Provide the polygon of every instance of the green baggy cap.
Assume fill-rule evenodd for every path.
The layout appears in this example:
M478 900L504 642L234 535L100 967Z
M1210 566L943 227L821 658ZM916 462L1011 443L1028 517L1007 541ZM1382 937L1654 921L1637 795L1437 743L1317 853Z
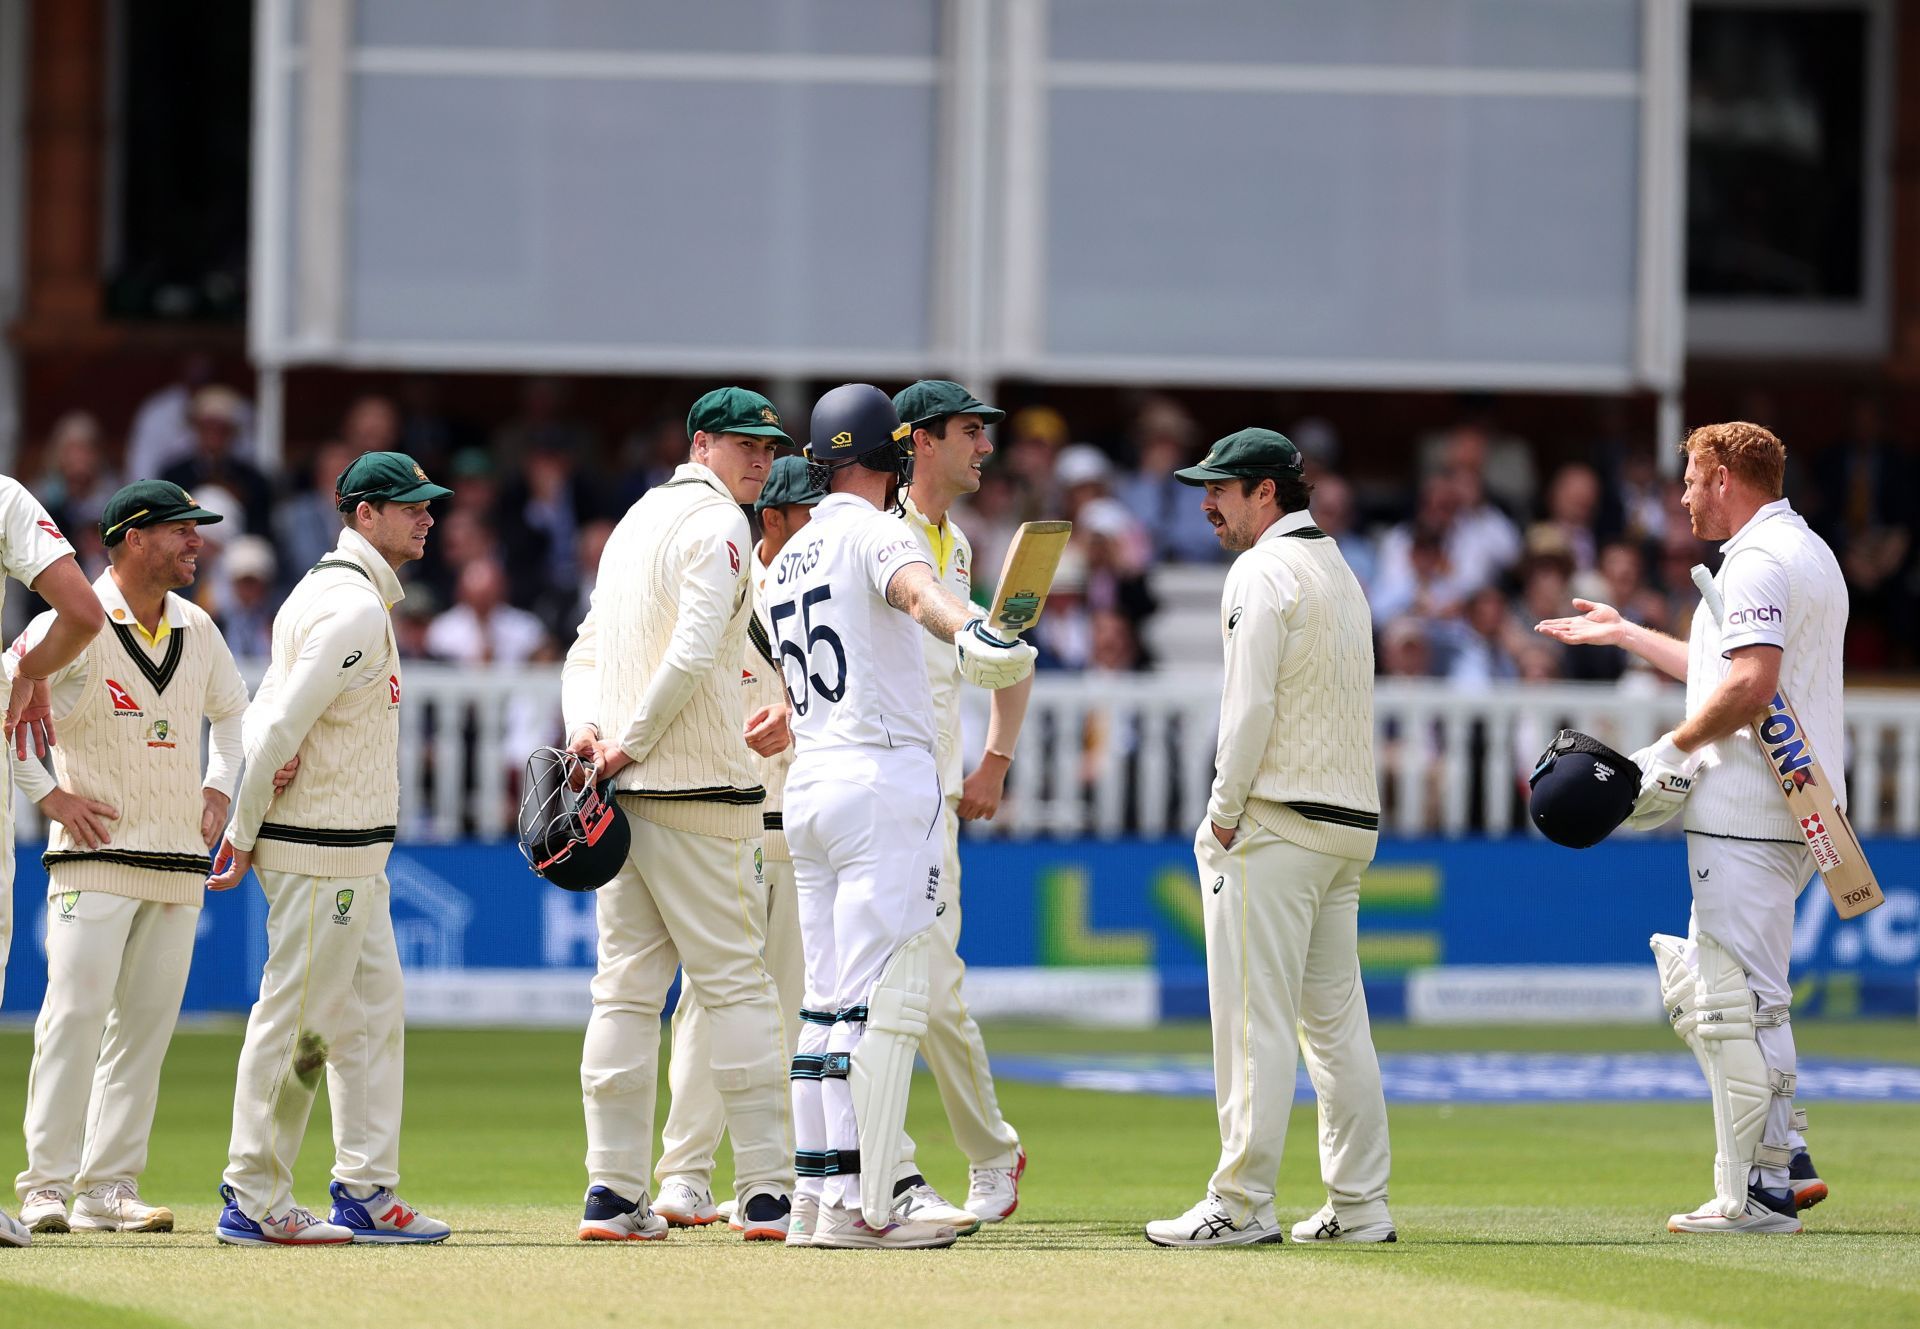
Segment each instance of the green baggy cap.
M781 429L778 413L769 399L758 393L739 387L725 387L708 392L694 403L687 416L687 433L690 442L697 432L732 433L774 438L792 446L793 440Z
M825 492L812 486L809 476L811 464L801 455L787 455L775 460L754 506L757 511L789 505L811 506L820 502L825 496Z
M126 531L175 521L190 520L200 524L213 524L224 520L219 514L201 508L187 491L177 485L159 480L140 480L123 487L110 498L103 509L100 526L103 543L108 547L117 546L124 538Z
M1005 418L1005 412L981 402L959 383L948 380L919 380L893 397L893 404L901 420L911 426L917 426L938 418L961 414L978 414L986 424L997 423Z
M410 503L452 496L452 490L429 481L423 469L409 455L398 452L368 452L355 459L341 474L335 485L336 505L341 512L351 512L361 501Z
M1301 475L1304 463L1300 452L1287 437L1275 431L1262 428L1247 428L1218 440L1198 465L1174 471L1176 478L1189 485L1200 486L1213 482L1242 478L1277 478Z

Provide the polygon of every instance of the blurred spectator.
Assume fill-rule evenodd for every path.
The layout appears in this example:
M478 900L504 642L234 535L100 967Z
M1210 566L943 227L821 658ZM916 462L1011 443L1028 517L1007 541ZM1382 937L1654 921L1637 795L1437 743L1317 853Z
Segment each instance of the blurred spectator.
M416 583L407 585L405 597L393 607L393 620L396 643L403 660L425 660L430 658L427 640L433 622L438 615L440 603L431 586Z
M1544 522L1557 529L1566 542L1576 571L1588 571L1595 567L1597 554L1595 530L1602 494L1598 473L1586 463L1575 462L1562 465L1553 475L1546 497Z
M1514 567L1522 551L1521 535L1513 520L1487 497L1484 480L1487 457L1485 435L1470 431L1454 435L1446 447L1444 477L1453 483L1457 510L1448 545L1449 556L1464 584L1473 590L1500 580Z
M614 519L600 516L582 526L578 547L580 574L575 585L557 590L541 608L540 615L552 637L564 647L571 643L590 606L606 544L615 526Z
M309 469L307 488L279 502L274 519L276 537L287 561L288 585L302 576L337 545L342 527L334 489L339 476L359 454L342 441L328 441L317 448Z
M1453 617L1472 588L1458 575L1447 552L1449 527L1439 524L1440 511L1423 507L1423 519L1394 527L1382 541L1378 573L1373 586L1372 606L1376 621L1410 615L1427 621ZM1444 477L1435 477L1430 485L1452 488Z
M122 482L107 464L99 422L88 412L72 411L60 417L49 432L47 450L51 471L38 487L38 495L53 520L71 539L88 527L97 527L107 501L121 486Z
M1527 628L1548 618L1563 617L1575 612L1572 603L1572 566L1570 557L1564 552L1549 549L1530 553L1521 572L1521 617ZM1566 651L1560 644L1545 638L1529 639L1528 647L1542 649L1555 658L1551 673L1557 677L1561 672L1560 656ZM1526 677L1527 651L1517 652L1522 676ZM1608 653L1595 649L1588 654L1603 655Z
M1450 455L1463 444L1484 456L1482 471L1486 490L1509 512L1526 513L1532 509L1537 484L1533 447L1523 439L1501 431L1495 417L1495 399L1483 394L1465 394L1458 399L1456 420L1452 425L1424 436L1417 445L1422 477L1448 469Z
M594 480L579 470L579 453L557 432L535 434L531 449L522 456L520 473L501 489L495 523L513 572L512 587L515 604L534 605L553 592L576 585L578 574L576 542L582 524L601 514Z
M495 519L500 497L500 486L490 454L480 448L467 448L453 455L449 463L447 484L455 491L447 506L449 510L458 509L470 513L482 521L491 524Z
M1437 827L1442 809L1443 749L1438 719L1409 728L1391 713L1381 721L1378 773L1381 789L1383 825L1411 825L1429 830ZM1384 678L1427 679L1435 675L1433 644L1427 627L1415 618L1383 620L1376 668Z
M1016 492L1012 475L991 461L982 472L980 489L956 501L953 520L967 533L974 552L975 574L971 581L974 600L984 605L990 603L996 591L1007 548L1018 525Z
M1144 533L1123 506L1114 499L1096 498L1081 507L1075 536L1084 556L1084 594L1090 611L1117 610L1139 624L1151 615L1156 604L1145 577L1148 561Z
M491 447L496 460L504 470L510 470L519 458L529 457L536 449L545 449L578 458L594 454L596 442L591 432L581 423L566 416L570 389L564 379L543 375L525 379L521 388L519 414L495 430ZM686 444L683 436L678 449L681 461L685 460Z
M687 460L688 440L683 419L679 417L663 417L648 428L631 433L623 443L621 461L622 473L617 488L617 502L613 509L622 513L647 490L670 479L677 466Z
M1332 423L1322 417L1307 417L1297 421L1286 431L1286 435L1302 455L1305 479L1317 486L1323 478L1333 475L1339 468L1341 449L1338 434Z
M1387 677L1421 678L1434 676L1434 652L1428 627L1419 619L1411 616L1384 619L1384 625L1380 630L1380 649L1377 665L1378 674Z
M223 564L230 589L218 620L221 631L234 655L241 660L267 661L271 651L273 618L279 602L276 594L277 562L272 544L261 536L246 535L234 540L224 554Z
M1042 618L1026 636L1037 648L1036 668L1079 671L1087 667L1092 655L1092 628L1087 596L1087 543L1077 539L1068 544L1062 555Z
M1315 481L1310 503L1310 511L1316 526L1335 539L1345 560L1370 597L1378 571L1378 546L1374 539L1357 528L1353 489L1344 477L1329 471L1321 473Z
M1218 562L1224 555L1193 489L1174 478L1173 472L1198 460L1198 428L1180 404L1163 397L1149 397L1135 418L1133 433L1137 468L1115 485L1117 496L1144 526L1151 541L1151 556L1160 561Z
M546 631L536 616L507 603L507 576L498 559L484 557L463 564L456 583L456 603L434 619L425 639L430 656L459 664L521 664L552 655Z
M423 375L407 378L400 387L401 417L397 449L415 458L431 474L445 469L450 459L468 447L485 447L485 436L470 425L448 415L441 404L439 379Z
M1658 543L1664 536L1669 523L1669 498L1682 488L1677 480L1660 476L1651 450L1633 449L1619 456L1613 482L1609 489L1606 513L1602 523L1602 533L1640 543Z
M1483 587L1468 598L1461 620L1452 628L1446 675L1451 684L1468 691L1483 691L1518 678L1520 670L1516 653L1523 639L1522 630L1510 611L1506 596L1496 587Z
M268 535L272 528L272 489L264 475L237 452L239 434L246 416L246 405L234 391L217 385L203 388L193 396L188 414L195 445L193 454L167 468L160 477L199 496L198 491L216 485L228 491L239 500L247 533Z
M1066 421L1057 411L1045 406L1033 406L1014 412L1008 420L1001 449L1016 499L1016 522L1058 516L1055 471L1055 459L1069 437Z
M349 406L342 420L341 437L354 458L369 452L400 450L400 418L397 408L389 398L374 393L356 398Z
M170 467L189 458L197 450L191 410L194 395L213 384L213 361L203 352L185 357L177 380L146 398L137 409L128 439L127 471L135 478L162 478ZM256 455L252 406L236 396L233 450L243 458Z
M1915 594L1908 572L1912 565L1912 529L1920 514L1914 461L1891 441L1880 405L1864 396L1854 403L1847 437L1823 459L1822 527L1841 565L1848 584L1851 606L1847 637L1846 664L1872 671L1913 664Z

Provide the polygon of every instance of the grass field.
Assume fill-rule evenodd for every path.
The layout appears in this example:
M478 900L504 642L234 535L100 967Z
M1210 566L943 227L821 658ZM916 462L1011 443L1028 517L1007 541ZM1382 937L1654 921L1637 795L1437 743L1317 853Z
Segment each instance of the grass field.
M418 1031L410 1035L404 1194L457 1229L444 1248L287 1250L220 1248L211 1235L230 1119L238 1030L182 1032L170 1055L144 1195L180 1215L175 1235L43 1235L30 1250L0 1249L0 1326L383 1326L671 1324L804 1325L1331 1325L1566 1326L1920 1324L1920 1106L1813 1103L1810 1142L1833 1193L1798 1238L1682 1238L1665 1233L1664 1218L1710 1193L1711 1130L1704 1104L1391 1106L1397 1246L1165 1251L1144 1244L1141 1223L1180 1212L1201 1195L1217 1147L1211 1103L1001 1084L1001 1099L1032 1157L1017 1216L942 1253L832 1253L751 1247L712 1229L650 1244L587 1245L573 1239L583 1181L576 1034ZM1386 1026L1377 1031L1381 1050L1676 1051L1665 1029L1428 1030ZM989 1046L1001 1052L1204 1051L1204 1028L1176 1026L1139 1034L1011 1026L988 1030ZM1920 1028L1910 1024L1797 1025L1802 1054L1920 1062ZM1279 1197L1283 1222L1319 1205L1312 1108L1296 1110ZM964 1192L964 1170L923 1076L911 1120L927 1173L951 1195ZM19 1121L29 1037L0 1033L0 1120ZM323 1210L330 1152L323 1105L300 1163L298 1197ZM0 1164L10 1176L22 1163L17 1134Z

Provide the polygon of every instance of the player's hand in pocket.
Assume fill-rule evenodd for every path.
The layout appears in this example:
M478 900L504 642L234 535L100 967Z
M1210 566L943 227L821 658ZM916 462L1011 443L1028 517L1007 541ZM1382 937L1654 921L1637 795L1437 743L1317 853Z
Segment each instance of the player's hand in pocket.
M984 616L970 621L954 636L961 673L968 682L987 689L995 690L1013 685L1031 674L1036 651L1032 646L1017 639L1008 640L988 631Z
M68 833L86 849L98 849L111 842L107 823L117 819L119 813L112 805L75 794L63 788L57 787L38 802L38 807L44 815L66 827Z

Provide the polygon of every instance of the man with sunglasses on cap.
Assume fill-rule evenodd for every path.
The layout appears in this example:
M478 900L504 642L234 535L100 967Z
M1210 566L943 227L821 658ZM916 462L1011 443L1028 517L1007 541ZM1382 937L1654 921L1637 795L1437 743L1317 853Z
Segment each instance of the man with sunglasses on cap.
M1286 1237L1274 1214L1275 1189L1291 1107L1297 1055L1303 1051L1319 1105L1321 1169L1328 1203L1290 1230L1295 1243L1396 1241L1387 1203L1389 1160L1387 1117L1356 951L1359 885L1377 845L1379 803L1374 769L1372 621L1366 597L1334 541L1313 523L1300 453L1284 435L1254 427L1220 439L1199 465L1174 472L1182 482L1205 488L1202 507L1225 549L1237 555L1224 586L1221 613L1225 666L1214 783L1196 844L1204 919L1221 1153L1205 1197L1182 1217L1148 1223L1146 1237L1161 1247L1212 1247L1280 1242Z
M753 760L789 744L785 705L766 707L742 728L741 669L773 666L764 639L750 647L753 600L748 523L740 507L760 496L778 446L791 444L770 401L756 392L728 386L701 396L688 414L689 460L632 506L609 537L589 610L562 670L562 704L570 750L595 764L597 781L610 777L631 827L630 855L614 879L595 893L599 953L581 1067L589 1187L578 1235L583 1240L656 1240L667 1236L668 1221L648 1204L662 1006L677 968L703 1008L710 1049L708 1066L733 1142L738 1212L745 1240L785 1240L794 1172L788 1141L783 1013L762 955L765 912L749 905L766 891L759 860L765 787Z
M404 594L396 569L424 555L432 500L449 496L405 453L372 451L353 460L335 484L343 529L337 546L298 582L274 621L271 661L243 725L246 767L208 889L230 890L255 868L268 902L268 957L237 1073L232 1137L215 1236L230 1245L293 1245L438 1242L450 1235L448 1225L416 1211L397 1196L403 1072L403 990L385 866L395 837L399 799L398 750L402 673L390 612ZM333 1112L335 1155L332 1210L326 1221L293 1202L292 1172L323 1071ZM275 772L298 755L298 776L276 796Z

